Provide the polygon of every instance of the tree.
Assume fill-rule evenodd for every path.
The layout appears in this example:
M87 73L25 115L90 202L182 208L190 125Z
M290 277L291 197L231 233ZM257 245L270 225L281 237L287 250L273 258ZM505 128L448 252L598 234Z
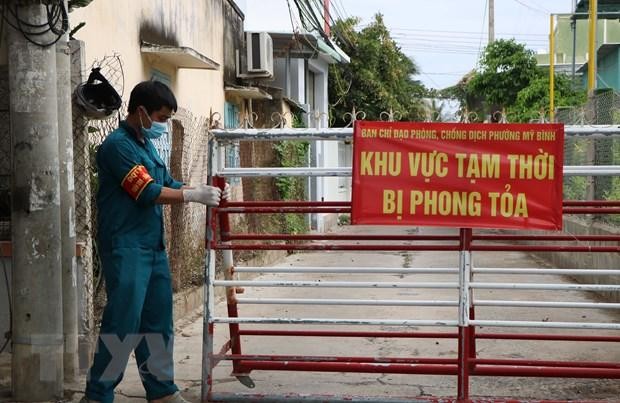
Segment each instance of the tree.
M518 122L527 122L540 116L541 111L548 111L550 91L549 75L547 72L539 71L536 77L532 80L528 86L520 90L513 105L508 108L508 112L510 119ZM554 83L555 92L554 99L554 104L560 107L567 106L581 105L587 101L587 95L585 90L576 90L571 79L566 74L555 74Z
M404 54L391 37L381 14L376 14L373 22L357 33L354 28L360 19L352 18L338 21L332 29L338 33L336 42L350 57L350 64L331 64L329 75L329 100L331 107L331 113L338 127L348 123L344 117L345 113L350 112L354 108L366 112L366 119L379 120L381 112L393 110L398 120L421 120L424 115L424 108L421 99L427 91L422 84L411 77L419 72L414 62Z
M549 101L549 72L537 66L533 52L512 40L495 40L486 47L480 61L480 69L469 73L456 85L441 91L445 95L452 96L459 100L463 109L477 114L479 120L483 120L485 114L492 114L492 119L496 120L498 116L493 114L498 111L506 110L510 122L527 122L540 116L541 111L548 111ZM573 84L569 77L563 74L555 74L555 106L571 106L584 104L586 98L585 91L575 89Z
M488 113L511 106L516 102L518 93L532 82L538 75L537 63L533 51L525 49L525 45L517 43L514 39L508 40L501 39L492 42L486 47L480 61L480 70L476 73L468 84L468 92L481 95L485 101Z
M436 97L431 97L433 98L428 98L424 100L424 105L426 117L429 121L436 122L441 122L447 120L444 108L445 108L445 104L437 99Z

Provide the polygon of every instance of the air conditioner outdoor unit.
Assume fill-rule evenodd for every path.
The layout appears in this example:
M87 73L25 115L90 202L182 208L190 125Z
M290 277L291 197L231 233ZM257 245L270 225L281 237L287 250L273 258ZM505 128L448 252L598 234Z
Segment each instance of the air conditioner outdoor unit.
M273 77L273 44L271 36L265 32L247 32L246 35L247 59L247 71L249 75L254 75L264 77Z

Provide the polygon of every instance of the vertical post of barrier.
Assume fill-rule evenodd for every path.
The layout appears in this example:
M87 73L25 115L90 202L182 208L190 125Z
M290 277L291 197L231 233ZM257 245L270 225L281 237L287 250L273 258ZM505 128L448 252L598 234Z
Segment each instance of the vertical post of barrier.
M475 307L473 303L473 291L470 287L468 282L469 313L467 329L467 336L469 340L469 356L470 361L468 363L469 373L473 372L475 366L474 361L476 357L476 345L475 326L471 325L469 321L474 320L475 318ZM467 236L466 247L467 253L469 256L468 275L467 277L469 282L475 281L474 280L473 268L474 269L473 257L471 253L471 244L473 236L473 230L468 228L469 232Z
M469 325L469 317L471 306L471 294L470 290L471 270L471 252L472 228L461 228L459 235L460 239L459 266L459 291L458 350L457 401L462 402L469 398L469 385L470 367L469 365L472 352L470 351L472 347L471 336L472 336Z
M215 230L213 223L213 209L207 206L206 211L206 250L205 269L203 274L205 283L204 288L203 334L202 357L202 372L201 395L201 402L206 402L210 401L213 383L214 354L214 327L213 318L215 314L214 292L215 268L215 253L213 249L213 245ZM214 148L216 148L216 139L210 138L208 145L208 170L207 183L212 185L214 168L213 166L214 154Z
M222 249L223 272L225 280L233 280L233 273L234 269L233 254L231 249ZM240 324L229 323L230 343L230 347L233 354L241 355L241 344L239 332ZM237 291L236 287L226 287L227 312L229 317L238 317L238 308L236 296ZM220 233L221 240L223 244L230 244L229 238L230 232L229 213L217 213L219 221ZM233 375L238 376L247 375L242 368L237 360L233 360ZM214 177L214 185L224 190L225 182L224 177ZM228 202L222 201L220 206L224 207Z
M473 363L473 361L476 357L476 337L475 326L469 324L467 328L468 329L469 347L469 353L470 363ZM469 320L475 320L475 308L472 303L469 315ZM475 367L475 364L470 364L470 371ZM472 298L469 300L471 301L474 299ZM472 280L471 278L470 276L470 280Z

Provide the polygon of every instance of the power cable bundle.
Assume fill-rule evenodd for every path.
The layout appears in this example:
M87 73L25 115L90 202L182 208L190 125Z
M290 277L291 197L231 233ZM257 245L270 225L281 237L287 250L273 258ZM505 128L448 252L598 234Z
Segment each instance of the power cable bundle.
M42 47L48 47L57 43L64 34L68 32L69 28L69 20L67 10L62 0L51 0L45 3L47 17L47 21L43 23L34 23L23 18L19 11L18 2L9 0L0 0L0 10L2 21L6 23L19 32L30 42L35 45ZM44 42L40 40L41 36L51 33L54 35L54 39Z
M6 348L10 342L12 337L12 318L13 314L12 309L12 302L10 285L7 270L6 263L4 259L2 259L2 264L5 283L8 301L9 320L9 324L10 330L4 334L5 341L0 347L0 354L3 353Z

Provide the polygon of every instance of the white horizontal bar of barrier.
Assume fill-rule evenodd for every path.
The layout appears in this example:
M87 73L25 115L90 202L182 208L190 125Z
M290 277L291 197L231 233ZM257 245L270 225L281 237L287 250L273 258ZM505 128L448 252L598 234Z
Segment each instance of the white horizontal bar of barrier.
M353 306L357 305L368 306L458 306L458 301L436 300L379 300L357 299L301 299L279 298L237 298L238 304L261 304L306 305L349 305Z
M278 177L282 176L291 177L301 176L306 177L350 177L352 173L352 167L331 167L325 168L303 167L275 168L271 167L269 168L224 168L216 173L217 176L228 177ZM564 176L597 176L620 175L620 166L615 166L611 165L605 166L598 166L584 165L582 166L564 166L563 170Z
M279 267L260 267L247 266L243 267L235 267L234 271L238 273L348 273L353 274L357 273L364 274L370 273L377 274L458 274L458 268L392 268L386 267L382 268L368 267L309 267L301 266ZM472 268L473 274L517 274L558 275L591 275L595 276L612 275L620 275L620 270L600 269L549 269L527 268Z
M271 129L234 129L230 130L215 129L210 131L218 142L236 141L244 140L247 141L271 141L294 140L347 140L353 137L353 128L275 128Z
M620 175L620 166L607 165L609 166L564 166L563 171L564 176L605 176L614 175L616 176Z
M620 126L602 125L565 125L564 130L566 136L591 136L598 137L596 136L607 137L620 137Z
M351 177L352 167L315 168L311 167L271 168L225 168L217 172L217 176L228 177L279 177L283 176L290 177L294 176L315 177Z
M212 135L220 142L245 140L248 141L270 141L293 140L345 140L353 138L353 128L276 128L272 129L215 129L211 130ZM567 137L620 137L620 126L604 125L565 125L564 132Z
M620 275L620 270L594 269L547 269L525 268L475 268L471 270L475 274L526 274L549 275Z
M363 403L429 403L428 399L386 397L381 398L353 395L336 395L314 394L301 394L292 392L284 395L260 393L260 401L264 402L275 403L348 403L352 402ZM221 392L213 392L210 395L213 402L229 403L250 402L257 402L256 394L247 393Z
M620 291L620 285L581 284L550 284L528 283L495 283L475 282L471 282L470 287L474 289L498 289L533 290L565 290L569 291L572 290L579 291L577 290L598 291Z
M515 307L538 307L561 308L581 308L604 309L620 309L620 303L602 303L580 302L543 301L523 301L501 300L474 300L473 304L476 306L492 306Z
M349 273L353 274L357 273L364 274L370 273L379 274L454 274L458 273L458 268L386 268L364 267L305 267L301 266L281 267L248 267L235 267L233 271L240 273Z
M408 282L397 283L389 282L359 282L337 281L265 281L235 280L216 280L212 283L216 286L233 287L233 286L248 287L301 287L334 288L430 288L443 289L458 288L458 283L454 282L420 282L416 283Z
M531 321L513 321L491 320L479 320L477 319L468 321L470 325L490 327L521 327L544 328L562 328L585 329L599 329L620 330L620 323L597 323L575 322L553 322Z
M396 326L457 326L459 321L453 320L398 320L368 319L345 319L323 318L284 318L262 317L214 317L210 319L211 323L262 324L325 324L348 325L373 325Z

